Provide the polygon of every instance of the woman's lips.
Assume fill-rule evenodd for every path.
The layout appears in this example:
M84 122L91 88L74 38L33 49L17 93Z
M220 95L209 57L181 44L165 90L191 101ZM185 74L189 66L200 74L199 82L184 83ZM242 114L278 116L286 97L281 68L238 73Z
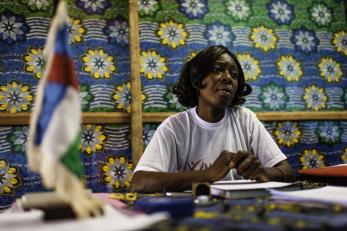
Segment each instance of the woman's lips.
M225 90L221 89L222 90L218 90L219 93L224 95L231 96L231 92L229 90Z
M218 91L230 94L232 93L231 89L227 88L220 88L216 90L218 90Z

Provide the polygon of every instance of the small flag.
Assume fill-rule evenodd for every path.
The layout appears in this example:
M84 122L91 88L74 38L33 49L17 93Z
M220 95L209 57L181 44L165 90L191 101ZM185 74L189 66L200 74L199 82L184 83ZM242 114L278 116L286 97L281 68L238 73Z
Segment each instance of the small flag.
M29 146L38 151L31 152L29 147L29 157L36 160L29 165L35 170L40 171L44 165L53 165L49 169L48 175L43 175L44 180L48 183L47 187L54 187L54 174L52 171L57 164L61 164L76 177L81 178L83 173L79 158L80 130L81 114L80 110L79 87L74 65L69 48L68 41L68 18L65 9L58 9L56 17L53 20L47 43L46 50L48 57L48 61L44 76L40 82L31 125L30 129L31 133ZM59 7L63 6L65 4L60 4Z
M89 203L90 195L86 195L82 181L83 171L80 159L80 150L79 152L80 138L81 108L79 94L79 87L74 65L68 43L68 36L69 18L66 9L65 1L61 1L58 6L57 12L52 22L45 48L45 53L48 60L46 68L43 77L40 81L38 88L34 110L32 114L28 143L28 156L29 166L35 171L40 173L42 177L44 185L49 188L55 188L57 192L67 200L71 202L78 217L84 217L93 215L93 211L87 211L94 207L86 204L87 209L83 208L85 203Z

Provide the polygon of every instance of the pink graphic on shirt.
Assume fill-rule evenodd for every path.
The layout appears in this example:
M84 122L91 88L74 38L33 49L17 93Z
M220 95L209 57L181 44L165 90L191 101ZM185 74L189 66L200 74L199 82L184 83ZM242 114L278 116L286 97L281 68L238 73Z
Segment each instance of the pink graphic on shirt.
M186 162L186 164L184 168L184 169L194 171L198 170L202 170L207 169L210 165L211 167L211 163L207 163L202 159L199 160L195 162L194 161Z

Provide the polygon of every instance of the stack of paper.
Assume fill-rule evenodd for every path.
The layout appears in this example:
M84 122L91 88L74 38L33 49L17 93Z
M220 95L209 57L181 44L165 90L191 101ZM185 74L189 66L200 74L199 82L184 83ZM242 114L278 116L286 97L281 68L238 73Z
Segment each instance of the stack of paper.
M269 190L272 195L273 199L277 199L295 201L316 202L335 204L339 204L345 206L347 206L347 187L331 186L326 186L321 188L315 189L295 191L287 192L275 190L274 189L270 190Z
M267 182L263 183L250 180L238 180L236 181L218 181L211 185L211 194L214 196L231 199L235 199L248 198L263 196L270 196L270 193L266 189L281 188L293 185L293 183L275 182Z

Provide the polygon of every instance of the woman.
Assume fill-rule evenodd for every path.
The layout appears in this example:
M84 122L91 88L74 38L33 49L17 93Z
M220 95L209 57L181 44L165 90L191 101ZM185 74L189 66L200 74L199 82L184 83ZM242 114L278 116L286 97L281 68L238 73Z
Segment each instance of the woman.
M132 182L131 190L145 193L169 191L179 191L191 188L192 183L199 182L212 182L220 180L251 179L259 181L294 181L294 172L286 158L262 124L251 111L241 106L245 101L245 96L251 93L251 87L245 83L244 75L236 56L222 46L212 46L201 51L196 56L186 63L182 70L178 83L174 87L174 92L177 96L180 103L190 109L167 118L158 128L136 167Z

